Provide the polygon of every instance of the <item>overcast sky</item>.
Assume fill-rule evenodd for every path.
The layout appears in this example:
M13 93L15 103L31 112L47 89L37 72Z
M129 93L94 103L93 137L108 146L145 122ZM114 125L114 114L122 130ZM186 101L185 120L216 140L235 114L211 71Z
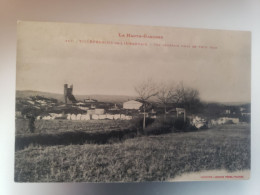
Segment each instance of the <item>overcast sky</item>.
M74 84L74 95L84 94L89 95L93 94L116 95L135 95L134 86L149 77L159 83L163 81L173 83L183 82L185 86L193 87L199 90L201 99L208 101L231 102L250 102L250 74L251 70L250 61L250 44L251 38L249 32L210 30L187 29L164 27L125 26L75 24L53 23L18 22L17 71L16 90L33 90L58 93L63 93L63 83ZM147 45L139 46L130 45L98 44L80 43L80 40L95 40L102 41L142 43ZM127 37L119 37L119 33L121 34L162 36L162 39L142 37L131 38ZM179 47L164 47L165 44L179 45ZM198 48L204 45L208 48ZM191 47L183 47L184 44ZM73 40L67 43L66 40Z

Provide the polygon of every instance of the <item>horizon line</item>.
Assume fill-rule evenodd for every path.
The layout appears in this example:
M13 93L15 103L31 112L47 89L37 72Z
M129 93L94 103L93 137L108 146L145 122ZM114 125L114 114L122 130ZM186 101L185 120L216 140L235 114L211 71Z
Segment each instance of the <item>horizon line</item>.
M248 104L250 103L251 105L251 100L249 101L226 101L210 100L205 100L200 98L202 102L207 103L220 103L224 104L224 103L228 104L226 103L239 104ZM99 96L97 95L104 96L127 96L138 97L138 95L126 95L122 94L118 95L100 94L73 94L76 96L92 96L94 95ZM63 93L51 92L44 91L28 90L30 89L26 90L22 90L16 89L16 91L28 91L35 92L48 93L60 95L63 95Z

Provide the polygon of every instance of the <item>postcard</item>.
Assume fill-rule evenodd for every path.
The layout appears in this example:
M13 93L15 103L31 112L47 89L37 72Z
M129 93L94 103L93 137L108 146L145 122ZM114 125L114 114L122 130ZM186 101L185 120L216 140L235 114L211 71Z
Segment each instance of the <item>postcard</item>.
M250 178L250 158L251 78L251 33L247 31L219 30L148 26L89 24L18 21L17 26L17 47L15 133L15 170L14 181L19 182L103 182L192 181L233 180L244 180Z

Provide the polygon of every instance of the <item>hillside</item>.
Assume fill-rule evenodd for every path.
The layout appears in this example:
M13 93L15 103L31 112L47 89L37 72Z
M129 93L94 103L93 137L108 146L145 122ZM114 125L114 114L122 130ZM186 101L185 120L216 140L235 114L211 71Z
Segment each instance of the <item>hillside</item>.
M90 95L78 95L74 94L75 98L82 101L87 98L90 98L95 99L101 102L121 103L132 99L136 99L137 98L133 96L115 95L98 95L94 94ZM54 98L58 100L63 102L64 101L64 97L63 94L59 94L46 92L37 91L27 90L17 90L16 93L16 97L19 98L26 98L31 96L35 96L37 95L49 98Z

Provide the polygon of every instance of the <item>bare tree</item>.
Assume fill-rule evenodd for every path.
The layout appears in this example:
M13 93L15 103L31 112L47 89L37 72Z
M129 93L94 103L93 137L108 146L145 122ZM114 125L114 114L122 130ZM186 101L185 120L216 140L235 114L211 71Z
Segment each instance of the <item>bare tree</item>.
M191 110L192 106L198 104L200 101L199 95L199 91L197 89L185 87L184 86L182 82L180 83L179 83L174 92L170 98L172 102L182 107L183 107L188 110Z
M171 101L171 97L174 95L175 89L173 84L170 84L163 82L159 84L161 85L160 86L158 90L157 97L158 101L164 106L164 118L166 118L167 111L167 107L168 105Z
M157 89L158 89L156 84L152 79L148 79L144 81L136 86L135 87L135 91L136 91L138 95L138 99L142 104L143 102L143 112L144 116L143 121L143 129L145 129L146 125L146 108L148 104L148 100L152 97L156 96L158 92Z

